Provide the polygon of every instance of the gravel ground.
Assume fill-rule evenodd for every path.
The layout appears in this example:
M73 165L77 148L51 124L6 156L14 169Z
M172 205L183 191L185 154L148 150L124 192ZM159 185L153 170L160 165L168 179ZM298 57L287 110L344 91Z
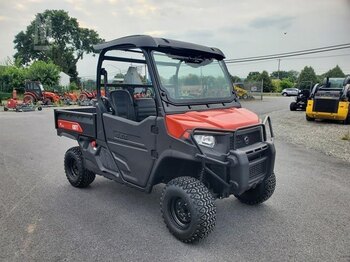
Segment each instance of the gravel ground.
M270 113L271 119L272 117L275 135L281 139L291 143L304 146L308 149L312 149L320 151L327 155L336 157L345 161L350 162L350 140L341 140L346 134L350 133L350 125L344 125L338 122L328 121L319 121L309 122L305 120L305 111L295 111L283 110L281 111L277 111Z

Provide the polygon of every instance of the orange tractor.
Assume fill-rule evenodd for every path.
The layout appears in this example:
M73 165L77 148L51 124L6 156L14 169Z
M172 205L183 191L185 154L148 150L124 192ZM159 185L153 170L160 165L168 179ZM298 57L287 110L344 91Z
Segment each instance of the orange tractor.
M79 96L78 100L78 104L81 105L91 105L92 103L92 99L96 99L97 97L97 91L95 90L91 92L87 90L82 90ZM105 96L105 91L103 90L101 90L101 95L104 96Z
M41 101L43 105L50 105L54 103L58 103L60 99L59 95L56 94L52 92L45 91L42 85L39 81L26 81L25 84L25 91L24 95L23 102L27 104L34 104L38 102L39 101Z
M36 108L36 107L33 103L29 102L27 103L23 101L18 100L17 95L17 90L15 89L13 89L12 96L13 97L9 99L4 107L4 111L6 111L13 110L17 112L21 112L34 111ZM37 108L40 112L42 109L42 108L43 107L39 106Z

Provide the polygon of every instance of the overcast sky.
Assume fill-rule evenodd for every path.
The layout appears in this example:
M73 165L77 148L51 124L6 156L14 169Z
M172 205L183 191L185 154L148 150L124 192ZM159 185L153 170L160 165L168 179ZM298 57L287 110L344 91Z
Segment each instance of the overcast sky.
M95 29L103 39L110 40L131 34L147 34L202 44L220 48L225 54L228 59L293 51L346 43L350 43L350 0L218 0L214 1L204 0L193 1L179 0L168 1L154 0L111 0L107 1L95 0L88 1L82 0L63 0L59 1L29 0L20 0L10 1L0 0L0 63L4 62L7 56L12 57L15 52L13 42L15 35L26 27L35 17L36 13L49 9L62 9L68 11L70 16L77 18L81 26ZM338 51L318 54L301 58L281 59L281 70L300 70L306 65L312 65L317 73L323 73L338 64L346 73L350 73L350 48ZM232 64L228 66L230 73L244 78L250 71L261 71L265 69L270 72L277 70L277 60L272 61L254 62L239 64ZM80 76L94 78L97 59L86 55L83 60L78 63L78 71Z

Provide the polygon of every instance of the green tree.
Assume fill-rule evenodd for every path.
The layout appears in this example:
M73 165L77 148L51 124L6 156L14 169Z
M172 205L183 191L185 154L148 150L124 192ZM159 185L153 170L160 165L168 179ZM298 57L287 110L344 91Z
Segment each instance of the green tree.
M272 87L273 92L279 92L281 91L281 87L280 86L281 80L279 79L271 79L272 84L273 88Z
M280 83L280 89L282 90L286 88L292 88L294 85L293 81L292 83L288 78L284 78L286 79L282 79L282 81Z
M78 75L76 67L78 60L83 58L84 53L90 53L94 51L92 45L102 41L96 31L80 27L76 18L71 18L65 10L46 10L45 12L37 14L35 19L27 27L25 31L21 31L15 36L14 43L17 51L14 56L16 61L19 61L22 65L26 65L35 60L51 61L60 67L62 71L66 73L76 80Z
M325 73L323 74L323 78L327 77L331 77L335 78L340 77L338 78L343 77L345 77L345 75L341 68L337 65L336 66Z
M6 92L10 92L14 88L20 88L24 86L24 82L26 78L27 72L26 73L27 70L21 67L11 66L4 66L0 71L0 82L2 87L2 91Z
M241 82L242 81L241 78L237 77L239 76L234 76L230 75L231 79L233 83Z
M289 70L291 71L275 71L270 74L271 78L276 79L288 79L292 82L295 82L297 79L299 73L298 72L294 70Z
M58 84L59 76L60 71L58 66L57 66L51 62L45 63L47 62L41 61L35 61L28 69L27 73L27 77L29 80L36 81L40 81L43 85L44 87L49 88L53 87L53 86Z
M269 92L273 91L273 85L271 81L271 79L267 71L263 71L262 73L256 72L250 72L247 77L245 81L248 82L263 82L263 91L265 92Z
M260 77L260 73L255 71L253 72L249 72L248 77L247 75L246 81L258 81L258 80Z
M267 71L263 71L260 75L260 76L258 80L259 81L263 81L263 92L269 92L273 91L273 86L271 80Z
M316 84L318 80L314 70L312 67L305 66L303 70L301 71L297 81L299 89L307 89L311 87L315 84Z

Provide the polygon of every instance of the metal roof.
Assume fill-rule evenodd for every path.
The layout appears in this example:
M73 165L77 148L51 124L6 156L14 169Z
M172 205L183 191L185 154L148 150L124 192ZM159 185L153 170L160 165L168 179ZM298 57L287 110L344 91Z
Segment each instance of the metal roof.
M147 48L165 52L180 54L184 53L190 55L199 55L213 57L219 60L221 60L225 58L224 54L218 48L214 48L195 44L191 43L168 39L164 38L157 38L146 35L133 35L120 38L110 41L99 44L93 46L96 51L120 49L137 48Z

